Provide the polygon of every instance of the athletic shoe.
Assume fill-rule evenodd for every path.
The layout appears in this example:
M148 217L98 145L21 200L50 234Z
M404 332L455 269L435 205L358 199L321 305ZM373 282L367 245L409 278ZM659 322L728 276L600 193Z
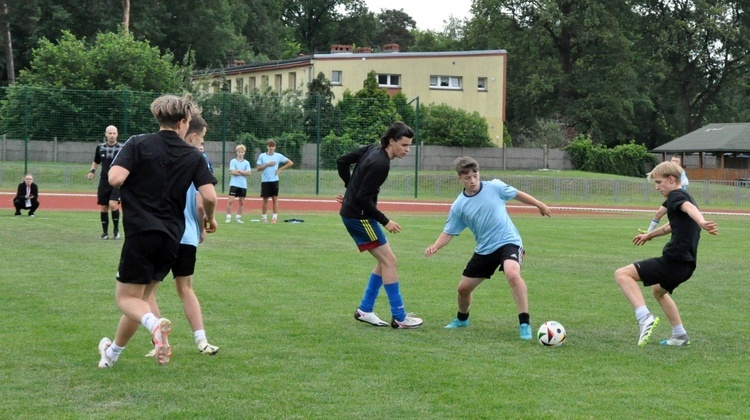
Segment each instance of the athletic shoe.
M212 345L205 341L202 342L198 344L198 349L200 354L213 355L217 354L219 350L219 347L215 346Z
M22 214L20 213L22 212L18 211L14 213L14 216L19 216Z
M525 340L531 340L532 338L532 333L530 325L526 323L524 323L519 326L519 333L520 339Z
M644 322L639 324L639 335L638 346L642 347L646 345L653 331L653 328L659 323L659 318L649 314Z
M155 357L156 355L156 351L157 350L153 349L152 350L145 354L144 357Z
M403 321L399 321L393 316L391 323L391 327L395 329L412 329L419 328L423 324L423 320L421 318L413 317L412 314L407 314Z
M262 223L268 223L268 220L265 218L263 218L262 221Z
M227 218L225 221L225 223L230 223L231 222L231 218Z
M645 230L638 228L640 229L637 229L639 233L640 234L644 234L648 233L647 230Z
M100 237L101 240L108 240L109 238L107 233L103 233Z
M105 337L100 340L98 345L98 349L100 356L100 360L98 364L98 368L110 368L114 366L115 361L109 358L106 354L106 350L110 347L112 343L110 339Z
M662 345L669 346L682 347L689 346L691 343L688 335L682 335L680 336L673 336L666 340L663 340L659 343Z
M244 223L240 218L236 218L235 221L237 223L243 224Z
M272 219L271 223L274 224L278 223L277 222L277 219Z
M119 232L120 231L114 231L113 234L113 238L111 239L115 240L119 240L121 238Z
M168 336L171 331L171 321L165 318L159 318L157 325L152 333L152 339L154 343L155 353L157 360L160 365L165 365L169 363L171 356L171 347L168 341Z
M36 216L33 214L29 214L30 219L31 218L34 218Z
M447 325L443 328L450 329L452 329L466 327L469 325L469 320L460 320L456 318L453 320Z
M359 320L357 321L364 322L370 324L374 326L388 326L388 323L382 320L373 312L367 312L361 311L358 307L354 314L354 319Z

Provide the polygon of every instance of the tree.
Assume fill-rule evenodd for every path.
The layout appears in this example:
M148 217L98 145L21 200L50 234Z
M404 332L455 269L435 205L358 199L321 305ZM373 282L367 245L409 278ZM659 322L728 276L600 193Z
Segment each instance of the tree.
M377 74L374 70L369 73L363 84L363 88L354 94L347 90L344 94L342 99L336 106L341 111L343 122L343 132L357 144L369 144L377 141L386 130L388 126L399 119L397 111L386 90L379 87L376 76Z
M303 126L310 142L315 143L319 142L318 133L322 137L333 131L340 132L340 114L338 109L332 104L335 97L331 87L331 83L321 71L315 79L308 83L306 97L303 105L304 117L304 121Z
M411 31L416 28L416 23L413 18L403 11L403 9L397 10L393 9L387 10L383 9L377 16L379 24L375 40L376 44L380 46L391 43L397 43L406 52L414 44L415 38Z
M294 31L294 36L307 52L313 53L327 50L331 44L340 43L352 44L347 39L343 39L340 35L342 28L340 24L342 20L356 12L361 13L367 9L363 7L363 0L281 0L282 8L281 18L283 23ZM343 28L344 33L358 30L354 28Z
M172 92L181 92L189 86L189 69L182 68L175 63L171 54L161 54L158 48L150 46L148 42L135 40L131 34L115 33L98 34L90 45L83 39L77 39L72 33L64 32L57 45L44 38L33 51L34 55L29 68L21 71L19 81L23 84L41 87L48 87L97 90L124 89L139 91Z
M2 25L2 32L4 40L3 46L5 51L7 78L9 84L13 84L15 80L14 60L13 56L12 37L10 27L10 17L7 4L7 0L0 0L0 9Z

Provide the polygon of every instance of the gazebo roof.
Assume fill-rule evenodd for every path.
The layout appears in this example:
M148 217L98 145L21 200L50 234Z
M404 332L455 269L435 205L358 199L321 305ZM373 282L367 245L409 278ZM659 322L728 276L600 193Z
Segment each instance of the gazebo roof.
M671 152L682 153L705 152L750 152L750 123L728 123L724 124L717 123L710 124L653 149L654 152Z

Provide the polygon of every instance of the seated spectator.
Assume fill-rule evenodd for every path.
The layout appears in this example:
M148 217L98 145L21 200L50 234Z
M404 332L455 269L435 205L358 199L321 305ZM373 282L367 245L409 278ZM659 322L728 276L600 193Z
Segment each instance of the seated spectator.
M40 204L38 200L38 187L33 181L33 176L30 174L26 174L23 182L18 185L17 193L13 201L16 211L15 216L21 215L21 209L29 209L28 217L34 217L34 213Z

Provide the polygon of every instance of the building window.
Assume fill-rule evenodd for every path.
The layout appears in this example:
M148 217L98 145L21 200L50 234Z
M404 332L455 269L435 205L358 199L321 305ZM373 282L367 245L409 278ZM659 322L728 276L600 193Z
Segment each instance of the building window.
M478 90L481 91L487 91L487 78L485 77L481 77L479 78L478 79Z
M430 76L430 87L437 89L454 89L456 90L461 89L461 77L453 76Z
M331 84L334 85L341 85L342 83L342 71L334 70L332 71L331 80Z
M257 88L256 79L256 77L250 77L249 87L251 91Z
M277 94L281 95L282 93L282 75L280 74L276 74L275 77L274 87Z
M295 90L297 89L296 82L296 73L294 72L290 72L288 75L288 85L290 89L294 89Z
M390 74L378 74L377 77L378 83L380 87L400 87L400 75Z
M236 80L236 88L237 92L241 94L244 93L244 80L242 77L238 77Z
M232 90L232 81L230 80L226 80L224 84L223 89L226 92L231 92Z
M269 86L269 77L268 75L265 75L261 76L261 88L264 89L268 88Z

